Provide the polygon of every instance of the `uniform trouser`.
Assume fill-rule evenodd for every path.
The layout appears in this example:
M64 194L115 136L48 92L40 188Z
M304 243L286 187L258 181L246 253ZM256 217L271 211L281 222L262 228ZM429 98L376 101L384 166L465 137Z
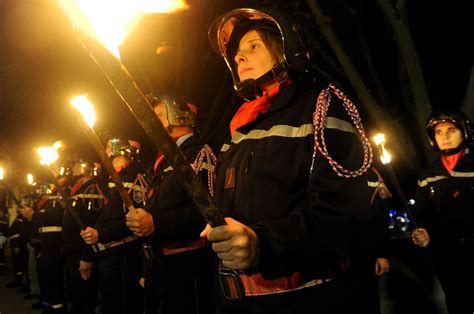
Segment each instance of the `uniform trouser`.
M241 301L236 302L223 300L221 296L216 313L221 314L233 314L248 313L269 314L306 313L329 314L338 314L357 313L349 306L351 289L346 285L346 279L342 278L335 278L326 283L295 291L260 296L246 297Z
M28 254L27 250L26 245L20 242L15 242L13 245L11 242L10 246L12 257L12 264L15 275L20 276L22 276L27 272Z
M36 258L35 254L34 249L31 245L27 245L28 255L28 271L30 278L30 293L32 294L39 295L39 287L37 273L36 262Z
M354 256L351 260L351 265L349 270L345 277L347 281L347 285L352 287L352 298L351 302L353 307L357 312L367 314L381 314L380 305L380 298L378 282L378 277L375 273L375 264L376 258L366 255L362 255L360 256Z
M70 305L69 312L71 314L86 314L95 313L95 307L98 302L98 276L95 264L90 277L88 280L83 280L80 275L79 269L80 257L80 253L71 253L64 256L64 271L66 286L67 299Z
M474 314L474 242L454 242L444 243L441 245L436 245L433 241L433 262L436 275L445 294L447 307L449 314Z
M113 247L114 253L100 258L99 265L99 271L100 293L101 295L103 314L128 314L143 313L143 290L139 284L142 270L141 253L139 248L124 248L120 251Z
M42 301L48 306L56 308L64 304L63 264L60 254L60 235L58 232L57 236L50 236L46 239L42 239L41 249L37 263L37 268L38 280L40 288L40 293Z
M0 272L4 270L3 269L5 265L5 254L4 247L1 247L0 250Z
M157 256L152 260L145 260L145 314L178 314L182 313L191 314L201 314L214 313L214 298L212 298L213 272L213 266L214 256L207 248L194 250L166 256Z

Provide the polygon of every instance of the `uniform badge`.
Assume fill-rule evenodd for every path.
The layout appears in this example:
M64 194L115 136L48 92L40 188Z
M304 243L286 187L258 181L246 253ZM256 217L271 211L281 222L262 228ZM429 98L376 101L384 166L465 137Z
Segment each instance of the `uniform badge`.
M235 187L235 168L233 167L226 169L225 184L225 189L230 189Z

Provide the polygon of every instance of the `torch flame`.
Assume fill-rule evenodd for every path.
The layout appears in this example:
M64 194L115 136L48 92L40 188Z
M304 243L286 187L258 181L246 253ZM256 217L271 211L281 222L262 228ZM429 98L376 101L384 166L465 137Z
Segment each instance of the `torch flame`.
M383 144L381 148L382 149L382 153L380 157L382 164L385 164L383 165L390 163L391 159L391 156L385 148Z
M85 31L93 36L113 54L120 59L119 47L125 37L135 25L138 21L137 16L141 13L169 13L189 8L185 0L160 0L156 1L142 0L62 0L58 0L61 5L75 26Z
M75 97L70 100L71 105L77 109L82 115L87 125L91 128L93 128L93 126L96 120L96 117L93 105L90 101L87 96L87 94L86 94L79 96Z
M49 165L54 162L59 158L58 150L61 146L61 142L56 142L52 145L54 146L45 147L41 147L37 149L37 154L41 157L40 162L41 165Z
M33 175L30 173L28 173L27 176L27 181L29 185L32 185L34 181Z
M4 178L4 170L1 166L0 168L0 180L3 180Z
M375 145L377 145L377 146L386 142L385 135L383 133L380 133L376 134L373 138L373 142L374 140Z

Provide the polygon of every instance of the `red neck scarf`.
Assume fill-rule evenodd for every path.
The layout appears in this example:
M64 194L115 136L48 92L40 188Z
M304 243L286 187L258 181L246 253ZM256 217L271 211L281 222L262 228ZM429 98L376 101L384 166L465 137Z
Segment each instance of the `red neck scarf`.
M252 122L257 118L259 114L267 112L271 104L274 97L279 94L282 89L291 83L290 81L286 80L280 82L274 87L260 97L252 101L248 101L241 106L232 119L230 123L230 128L231 136L233 137L237 129Z
M451 155L443 155L441 156L441 160L444 166L449 173L453 170L457 163L461 158L461 157L465 155L465 149L462 149L461 151L455 154Z

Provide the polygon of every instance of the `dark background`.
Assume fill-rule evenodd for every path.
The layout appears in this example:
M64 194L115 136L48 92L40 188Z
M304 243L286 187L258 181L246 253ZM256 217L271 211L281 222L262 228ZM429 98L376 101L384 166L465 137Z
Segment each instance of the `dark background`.
M142 141L144 149L144 162L152 162L155 152L147 138L101 72L76 41L67 19L54 0L0 0L0 163L7 168L7 176L16 183L23 181L27 172L39 173L38 160L32 148L51 144L57 140L63 140L70 149L90 156L94 154L80 128L75 110L69 106L69 98L81 93L87 93L96 106L97 118L96 129L98 133L128 134ZM211 22L219 15L232 8L257 4L257 1L193 0L188 11L172 14L152 14L145 16L121 47L122 60L144 92L178 92L196 104L199 108L202 139L218 149L227 135L228 121L240 102L234 95L230 76L224 63L210 48L207 38L207 30ZM424 139L414 126L420 117L415 114L413 104L407 101L403 71L400 65L398 46L376 1L358 1L326 0L317 2L324 11L325 20L332 28L382 110L387 113L396 130L403 129L417 148ZM466 111L472 112L472 61L473 5L471 1L408 1L406 5L407 21L430 99L430 106L459 108L464 104ZM308 31L314 52L313 66L344 87L353 100L359 102L348 79L318 28L314 18L305 1L264 1L278 4L298 19ZM405 160L392 151L394 155L393 168L405 194L410 197L415 187L417 174L428 161L421 153L418 162ZM375 129L375 123L363 105L359 105L369 136ZM155 50L159 47L169 47L166 52L158 55ZM399 134L386 134L389 139Z

